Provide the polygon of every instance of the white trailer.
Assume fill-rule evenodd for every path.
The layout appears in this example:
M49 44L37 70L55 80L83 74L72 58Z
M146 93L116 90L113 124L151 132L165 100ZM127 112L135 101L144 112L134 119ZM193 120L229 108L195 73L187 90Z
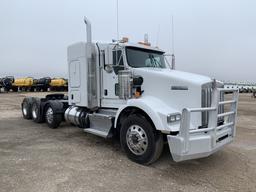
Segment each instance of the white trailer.
M145 164L153 163L161 155L164 143L168 143L172 157L177 162L192 159L205 157L219 150L234 139L236 130L236 122L238 95L238 89L224 89L223 84L204 76L175 70L165 61L165 51L145 44L131 44L126 40L110 43L91 42L91 24L85 17L85 22L87 26L87 42L80 42L69 46L67 51L68 59L69 81L68 97L60 94L49 95L44 98L25 98L22 104L22 110L24 118L40 122L46 121L49 127L57 128L63 120L84 129L84 131L106 138L118 137L122 147L130 159L138 163ZM229 100L224 99L224 92L233 92ZM229 105L229 111L224 110L224 105Z

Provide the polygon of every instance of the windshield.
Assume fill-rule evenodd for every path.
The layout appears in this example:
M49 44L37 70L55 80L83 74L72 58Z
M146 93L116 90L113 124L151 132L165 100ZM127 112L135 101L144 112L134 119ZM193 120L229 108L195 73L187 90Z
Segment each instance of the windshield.
M164 52L157 51L144 49L133 47L127 47L126 50L126 54L128 65L135 68L149 67L154 68L166 68L166 66L164 56Z

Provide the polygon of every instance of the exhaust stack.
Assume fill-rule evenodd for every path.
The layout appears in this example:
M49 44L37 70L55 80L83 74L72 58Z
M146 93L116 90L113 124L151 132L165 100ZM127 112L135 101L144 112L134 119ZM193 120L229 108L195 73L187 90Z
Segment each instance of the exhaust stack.
M87 40L86 45L86 53L88 69L87 80L87 91L88 109L89 107L92 111L93 110L98 108L98 104L97 85L97 76L96 61L97 60L93 59L95 52L95 48L92 42L91 23L87 18L88 17L84 17L84 22L86 25Z
M86 16L85 18L84 16L84 23L86 24L86 28L87 42L87 58L91 58L92 51L91 50L92 37L91 28L91 23Z
M91 24L89 20L88 21L87 17L84 17L84 21L86 25L87 40L88 43L91 43L92 42L91 35Z

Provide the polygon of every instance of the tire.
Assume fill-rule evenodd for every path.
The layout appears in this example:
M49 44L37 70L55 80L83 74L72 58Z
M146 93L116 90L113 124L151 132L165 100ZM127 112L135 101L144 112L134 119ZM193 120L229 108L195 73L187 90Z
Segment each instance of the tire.
M55 128L59 127L60 123L62 122L62 118L63 114L59 112L63 109L62 108L63 104L57 101L50 101L46 106L44 112L45 110L45 120L49 128L55 129Z
M24 98L22 103L21 105L23 117L25 119L31 119L32 117L32 106L33 98L31 97L27 97L25 98Z
M157 132L152 124L144 117L138 114L134 114L129 116L122 124L120 132L120 143L128 158L137 163L147 165L151 164L159 158L162 152L163 148L163 137L161 133Z
M18 92L18 87L12 87L12 91L14 92Z
M37 123L42 123L44 121L44 117L42 113L40 112L42 111L41 108L41 103L40 99L36 98L35 98L32 104L31 110L32 116L32 120Z

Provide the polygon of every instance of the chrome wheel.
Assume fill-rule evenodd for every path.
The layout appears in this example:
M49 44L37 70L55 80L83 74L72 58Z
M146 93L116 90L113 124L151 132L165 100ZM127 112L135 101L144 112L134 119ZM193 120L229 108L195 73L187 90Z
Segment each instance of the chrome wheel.
M37 117L37 108L34 106L33 105L32 111L32 115L33 119L36 119Z
M145 131L144 132L143 128L138 125L133 125L129 127L126 134L126 140L128 148L132 151L131 152L135 154L136 155L141 155L145 153L148 147L148 138Z
M22 110L24 115L26 116L28 113L27 109L27 105L24 104Z
M53 109L50 107L49 107L46 112L46 119L48 123L52 123L53 121Z

